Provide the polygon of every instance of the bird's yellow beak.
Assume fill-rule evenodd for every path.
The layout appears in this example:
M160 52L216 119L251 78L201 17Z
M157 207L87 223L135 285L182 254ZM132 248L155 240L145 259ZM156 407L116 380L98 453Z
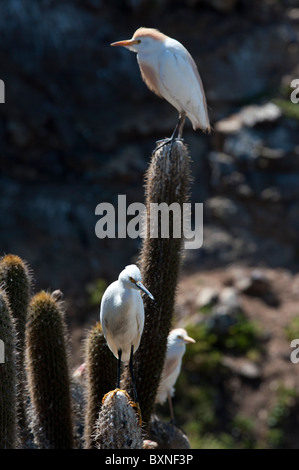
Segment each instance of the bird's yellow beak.
M196 343L196 341L192 338L188 336L186 336L182 339L184 339L184 342L189 343Z
M129 47L140 43L140 41L136 39L132 39L128 40L125 40L114 42L109 45L113 46L120 46Z

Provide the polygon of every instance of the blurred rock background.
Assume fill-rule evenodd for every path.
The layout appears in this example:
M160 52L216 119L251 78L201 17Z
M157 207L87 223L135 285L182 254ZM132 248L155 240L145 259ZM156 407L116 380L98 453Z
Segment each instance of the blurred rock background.
M191 149L193 177L192 202L204 202L204 243L201 249L187 251L184 267L185 274L237 265L285 269L295 275L299 261L299 106L290 102L291 80L299 77L299 8L297 0L160 0L42 0L38 2L12 0L1 3L0 77L5 83L6 103L0 105L0 244L2 253L12 252L24 258L34 270L36 289L61 289L67 301L70 327L80 340L83 326L97 318L100 293L126 264L135 261L141 240L119 239L99 240L95 234L95 208L101 201L116 204L118 194L127 194L127 204L143 201L143 176L156 141L171 134L177 119L176 110L150 92L142 81L135 55L128 51L111 49L110 42L131 37L139 26L155 27L183 43L192 54L197 64L205 87L213 131L209 136L193 131L189 122L185 128L185 139Z

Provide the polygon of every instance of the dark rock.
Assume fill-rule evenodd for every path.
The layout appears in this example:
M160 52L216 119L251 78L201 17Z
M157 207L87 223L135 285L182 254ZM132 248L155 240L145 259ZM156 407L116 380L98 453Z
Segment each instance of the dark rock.
M170 423L165 423L158 419L154 419L150 422L149 431L149 439L158 443L158 449L190 449L190 444L188 439L185 433L180 429L176 426Z
M218 221L229 227L237 225L240 225L244 227L249 226L251 221L250 216L246 209L239 203L231 199L224 197L219 196L208 199L205 203L205 209L209 216Z
M261 270L255 270L251 272L250 276L241 276L236 280L235 285L238 290L243 293L247 295L259 297L269 305L276 307L280 304L276 294L271 290L271 284L269 280Z
M196 302L196 306L199 308L205 307L209 307L215 304L218 300L218 294L217 290L212 287L204 287L200 292L197 297Z
M255 363L244 358L236 358L229 356L224 356L221 361L223 365L229 369L233 373L252 380L259 379L262 375L260 367Z
M236 322L236 316L238 312L239 314L239 309L232 308L231 306L223 304L219 304L214 307L208 317L205 321L205 323L210 331L217 335L217 337L225 337L228 333L230 329Z
M269 280L267 278L261 271L256 270L251 273L251 276L244 276L236 280L235 284L238 290L245 294L249 295L258 296L262 296L268 292L269 292L270 286Z

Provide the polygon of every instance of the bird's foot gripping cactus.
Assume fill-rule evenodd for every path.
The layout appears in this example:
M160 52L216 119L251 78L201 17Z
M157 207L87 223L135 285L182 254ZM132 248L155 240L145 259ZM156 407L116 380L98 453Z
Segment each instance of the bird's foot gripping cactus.
M116 389L107 394L98 417L96 424L94 439L96 443L96 447L100 449L139 449L143 448L142 430L138 423L136 414L132 408L130 397L125 390Z
M117 389L112 390L105 394L103 398L102 399L102 405L108 397L113 398L114 394L118 392L124 393L127 397L129 401L130 399L130 398L126 391L119 388L115 388Z

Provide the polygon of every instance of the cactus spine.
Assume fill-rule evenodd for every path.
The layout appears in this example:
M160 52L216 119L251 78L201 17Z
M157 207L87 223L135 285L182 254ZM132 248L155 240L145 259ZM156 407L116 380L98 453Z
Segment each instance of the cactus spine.
M95 438L96 448L101 449L141 449L143 444L141 429L138 423L137 416L130 403L129 395L125 391L119 390L115 390L108 395L103 404L96 423Z
M50 294L43 291L34 296L30 302L27 328L26 333L26 358L28 373L29 390L31 401L31 425L35 444L40 448L64 449L72 448L74 444L72 407L71 403L70 384L65 321L61 303L56 302Z
M94 432L96 423L101 406L103 396L109 391L114 389L117 372L117 361L109 349L103 334L100 323L97 323L90 331L87 337L86 344L85 358L86 366L87 395L86 400L87 404L86 411L84 435L85 444L85 448L95 448Z
M31 287L31 277L26 263L19 257L15 255L9 254L1 258L0 263L0 285L2 284L7 295L12 315L14 319L17 336L16 351L17 403L18 431L20 443L25 443L29 437L26 415L26 403L25 392L26 378L24 366L25 330Z
M147 232L143 242L139 262L143 282L155 298L154 302L144 295L145 319L145 324L140 346L134 357L136 384L143 421L148 424L154 407L154 402L164 362L168 334L170 329L174 307L175 297L182 254L182 240L183 213L181 210L181 219L175 223L181 223L181 237L172 238L173 221L169 220L169 238L162 238L161 217L158 223L158 238L150 237L151 222L150 218L152 203L165 203L169 206L174 203L179 204L180 209L188 200L189 196L190 176L190 156L184 143L175 140L171 152L168 144L154 152L146 177L146 188L145 192L147 213ZM129 374L125 370L122 388L130 391L131 383Z
M16 338L14 321L10 311L8 300L3 289L0 288L0 328L1 350L1 357L3 352L4 353L0 363L0 449L13 449L17 446L16 437L16 385L15 362L15 338Z

